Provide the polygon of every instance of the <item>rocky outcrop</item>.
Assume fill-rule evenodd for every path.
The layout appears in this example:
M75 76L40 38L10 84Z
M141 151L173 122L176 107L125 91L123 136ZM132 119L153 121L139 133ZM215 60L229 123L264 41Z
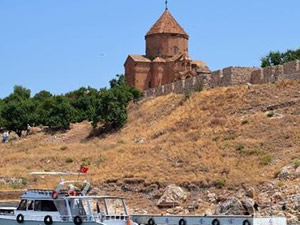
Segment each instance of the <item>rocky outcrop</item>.
M25 184L23 179L22 178L10 177L0 177L0 185L6 186L4 185L11 186L22 186L20 185Z
M290 165L288 165L282 168L277 176L277 178L286 180L289 179L294 179L300 177L300 166Z
M215 214L220 215L250 215L254 213L254 207L253 209L254 202L252 199L248 198L246 198L242 200L240 200L235 197L230 197L230 198L226 200L226 201L219 204L216 209Z
M160 208L167 208L171 207L178 206L187 199L187 193L184 191L179 187L173 184L172 184L168 186L167 186L164 193L160 199L158 201L157 206Z

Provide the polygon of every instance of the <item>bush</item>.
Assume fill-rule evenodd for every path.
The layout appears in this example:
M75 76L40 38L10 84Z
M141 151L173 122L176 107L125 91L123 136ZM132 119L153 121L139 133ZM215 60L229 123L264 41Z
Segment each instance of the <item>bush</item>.
M292 160L294 161L292 162L295 168L296 168L300 167L300 159L294 159L296 160Z
M67 146L63 146L59 149L63 151L64 151L68 149L68 147Z
M272 156L268 155L264 155L266 156L262 156L259 160L260 160L260 164L264 166L269 165L272 161Z
M235 146L235 148L237 151L241 151L245 148L243 144L239 143Z
M244 120L240 123L243 125L245 125L249 123L249 121L248 120Z
M67 163L72 163L73 161L73 159L71 158L66 158L65 161Z
M274 112L269 112L268 114L267 112L267 117L272 118L274 116Z
M219 178L214 181L214 186L219 189L220 189L224 187L226 183L226 179L224 178Z

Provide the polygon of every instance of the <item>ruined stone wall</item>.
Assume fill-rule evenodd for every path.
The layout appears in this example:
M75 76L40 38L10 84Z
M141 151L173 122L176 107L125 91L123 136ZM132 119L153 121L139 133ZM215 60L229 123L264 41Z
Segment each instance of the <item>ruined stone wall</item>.
M293 79L300 80L300 60L296 60L285 64L277 66L262 68L238 67L230 67L215 71L210 74L201 74L197 76L183 80L176 81L176 82L167 84L159 87L147 90L144 93L145 97L165 95L171 93L183 93L197 89L201 86L205 89L209 89L219 87L223 87L228 86L245 84L249 83L254 84L260 84L278 81L279 80Z
M250 83L255 84L261 84L270 82L274 82L279 80L294 79L300 79L300 61L298 60L294 60L296 61L289 62L282 65L275 66L263 68L260 68L256 70L251 73Z
M257 70L259 68L251 67L228 67L223 69L215 71L212 74L215 85L215 87L236 85L243 84L244 84L250 81L251 76L252 72Z

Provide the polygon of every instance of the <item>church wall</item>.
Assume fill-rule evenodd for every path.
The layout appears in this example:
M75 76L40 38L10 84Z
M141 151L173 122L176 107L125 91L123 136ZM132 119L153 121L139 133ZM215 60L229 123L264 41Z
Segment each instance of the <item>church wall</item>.
M131 86L135 86L135 64L133 60L129 59L125 62L125 76L127 84Z
M163 84L163 81L165 73L165 63L159 62L152 62L151 65L151 73L152 87L157 87Z
M151 73L150 68L151 70L150 63L136 63L136 64L134 68L134 81L135 85L134 86L142 90L148 89L151 81Z

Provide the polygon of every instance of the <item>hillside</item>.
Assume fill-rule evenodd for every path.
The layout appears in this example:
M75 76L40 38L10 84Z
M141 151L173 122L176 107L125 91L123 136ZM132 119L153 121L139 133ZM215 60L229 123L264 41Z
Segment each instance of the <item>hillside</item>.
M172 94L156 98L143 100L137 103L132 103L129 107L129 122L121 131L95 137L91 137L92 130L89 123L73 124L71 130L65 133L47 133L37 130L30 136L12 140L7 144L0 144L0 168L2 177L23 177L23 185L2 185L1 190L26 188L31 184L50 187L52 180L34 178L28 175L29 171L77 170L82 163L89 165L89 178L105 192L130 196L129 202L136 208L145 208L151 211L159 211L153 206L162 192L164 187L173 183L182 187L187 191L200 190L209 190L219 195L223 193L234 193L238 190L253 188L259 191L264 187L271 184L273 189L284 188L288 193L297 195L299 188L299 178L282 180L275 178L284 166L298 164L300 160L300 81L283 81L271 84L222 88L182 95ZM213 203L203 202L203 207L198 208L202 213L205 207L211 209Z

